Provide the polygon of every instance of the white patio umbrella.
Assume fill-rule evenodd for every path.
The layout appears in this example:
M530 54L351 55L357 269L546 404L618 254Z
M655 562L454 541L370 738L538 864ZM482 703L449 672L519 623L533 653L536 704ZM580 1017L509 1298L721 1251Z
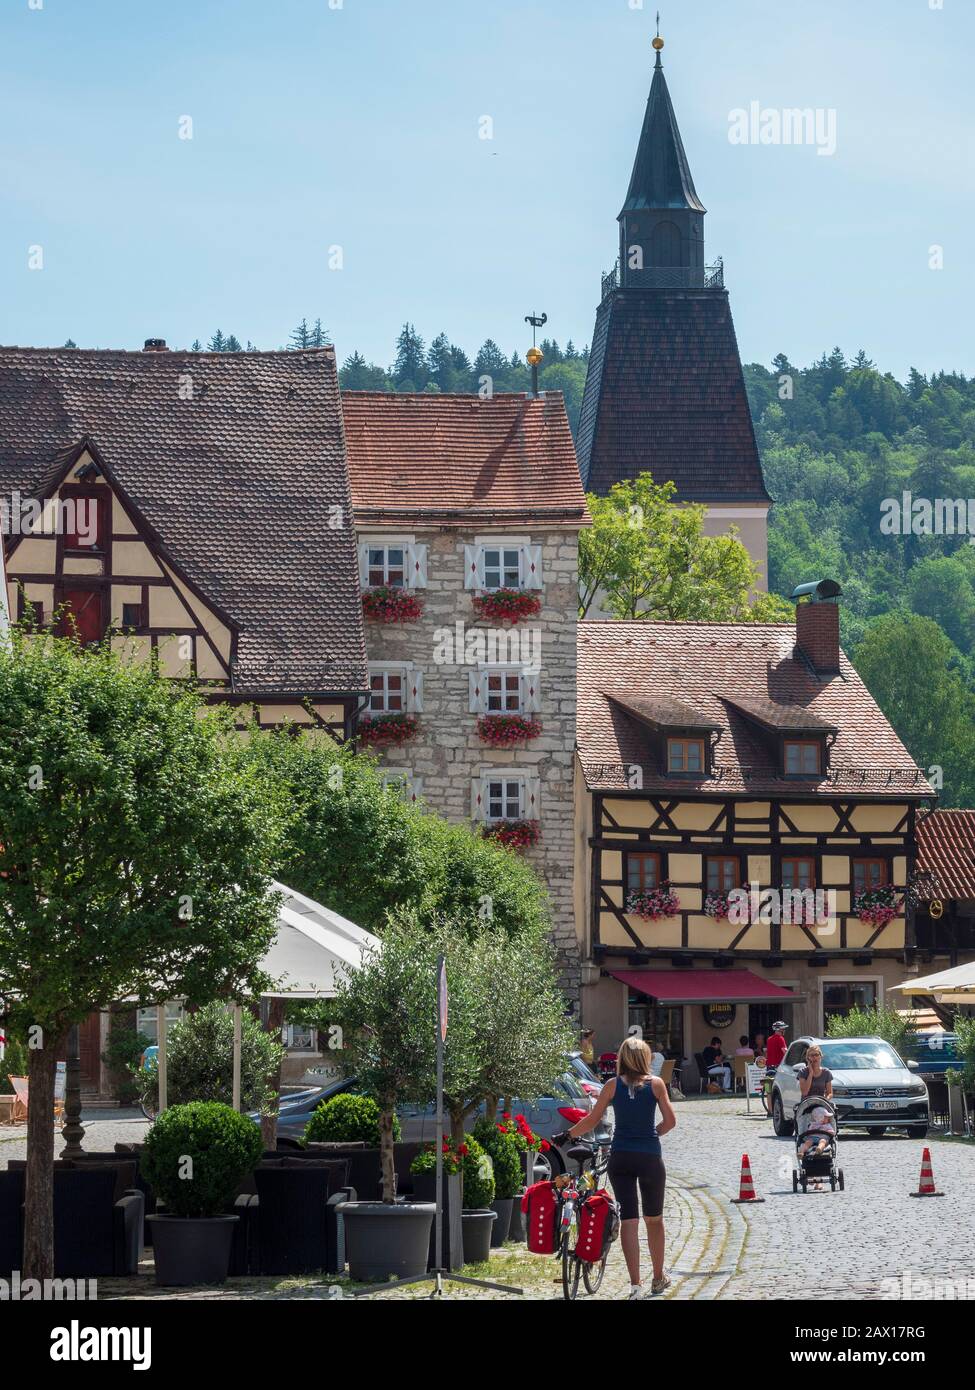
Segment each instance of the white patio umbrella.
M917 995L933 995L939 1002L952 1003L975 1003L975 961L923 977L910 979L889 988L889 992L896 992L904 996Z
M262 993L263 998L334 998L343 972L360 968L364 955L381 947L380 939L321 904L274 880L270 890L284 897L279 909L276 937L260 963L260 969L272 977L273 985ZM157 1010L159 1110L163 1111L167 1104L166 1027L165 1005L160 1003ZM233 1078L233 1106L240 1110L241 1074L241 1006L234 1005Z

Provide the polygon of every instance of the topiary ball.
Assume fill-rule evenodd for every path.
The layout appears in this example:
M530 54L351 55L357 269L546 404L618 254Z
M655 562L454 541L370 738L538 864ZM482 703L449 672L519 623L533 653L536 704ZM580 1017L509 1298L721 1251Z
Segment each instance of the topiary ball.
M158 1117L147 1134L140 1164L142 1174L166 1209L166 1214L185 1217L209 1217L221 1214L233 1199L241 1180L260 1160L263 1149L260 1129L252 1120L219 1102L192 1102L170 1108Z
M362 1142L375 1149L380 1146L380 1107L372 1097L343 1093L321 1103L313 1113L304 1132L304 1142ZM393 1140L398 1140L402 1131L398 1118L394 1114L393 1127Z

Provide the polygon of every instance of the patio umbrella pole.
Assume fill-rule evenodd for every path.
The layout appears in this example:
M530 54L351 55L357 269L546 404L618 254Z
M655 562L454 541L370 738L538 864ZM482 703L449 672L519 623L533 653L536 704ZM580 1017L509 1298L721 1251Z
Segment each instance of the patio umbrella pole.
M165 1002L157 1005L157 1041L158 1113L161 1114L166 1110L168 1101L166 1038L167 1025Z
M241 1007L240 1002L235 1002L233 1009L233 1062L232 1101L233 1109L239 1112L241 1107L241 1066L242 1032Z

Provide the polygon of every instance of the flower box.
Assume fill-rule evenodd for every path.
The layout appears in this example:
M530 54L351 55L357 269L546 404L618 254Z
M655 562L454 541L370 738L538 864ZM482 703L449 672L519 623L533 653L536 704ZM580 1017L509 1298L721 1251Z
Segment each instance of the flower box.
M491 823L484 828L484 837L498 841L506 848L520 850L530 847L538 843L541 837L539 822L534 820L504 820Z
M537 616L541 610L541 597L535 593L509 588L501 588L492 592L473 596L473 605L476 618L494 621L507 621L514 623L526 618Z
M477 721L478 734L482 742L494 747L510 747L537 737L542 733L542 725L536 718L519 714L488 714L479 717Z
M721 891L713 891L706 895L704 903L704 913L718 921L728 920L730 908L729 892ZM740 904L737 911L741 911Z
M360 722L358 732L360 742L365 745L388 746L401 744L414 738L417 732L418 721L415 715L400 713L386 713L363 718Z
M362 596L363 612L366 618L382 623L404 623L419 620L424 609L421 600L412 592L402 588L386 586L379 586L365 591Z
M669 880L663 880L659 886L653 889L632 893L627 896L625 911L648 920L656 920L676 915L680 910L680 900Z
M853 911L861 921L883 927L896 916L904 900L902 895L893 885L885 885L856 894L853 899Z

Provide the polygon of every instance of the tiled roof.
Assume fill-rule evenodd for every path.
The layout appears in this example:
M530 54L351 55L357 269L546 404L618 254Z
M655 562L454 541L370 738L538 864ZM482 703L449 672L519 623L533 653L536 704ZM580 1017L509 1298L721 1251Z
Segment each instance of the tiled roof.
M957 900L975 900L975 810L938 809L919 820L917 827L918 853L918 869L936 875L935 895Z
M679 501L768 502L769 498L762 475L727 294L722 291L670 291L627 288L610 294L598 308L581 414L578 445L579 465L587 490L602 495L615 483L649 470L656 483L675 482Z
M111 474L157 536L172 562L239 627L235 688L244 693L312 693L367 688L367 677L355 546L334 352L218 353L97 351L0 347L0 490L39 494L55 482L72 446L85 436L94 442Z
M934 794L846 657L841 655L841 676L817 680L803 660L794 658L795 630L792 624L586 621L579 624L577 743L588 786L595 790L627 787L630 767L643 768L643 790L675 793L815 795L855 794L867 797L929 797ZM620 706L641 699L675 700L695 710L722 732L715 747L713 773L707 778L667 777L652 763L648 732ZM830 769L822 780L781 777L767 738L727 701L763 701L838 728L830 753Z
M836 726L814 715L808 708L774 702L764 698L722 695L726 703L761 725L771 730L822 734L836 731Z
M658 728L709 729L716 728L714 721L682 701L673 698L632 695L625 698L613 693L609 698L627 713Z
M517 394L497 394L486 400L473 395L346 392L342 396L354 508L357 519L412 519L530 521L580 525L586 522L585 502L573 442L561 393L551 391L536 399Z

